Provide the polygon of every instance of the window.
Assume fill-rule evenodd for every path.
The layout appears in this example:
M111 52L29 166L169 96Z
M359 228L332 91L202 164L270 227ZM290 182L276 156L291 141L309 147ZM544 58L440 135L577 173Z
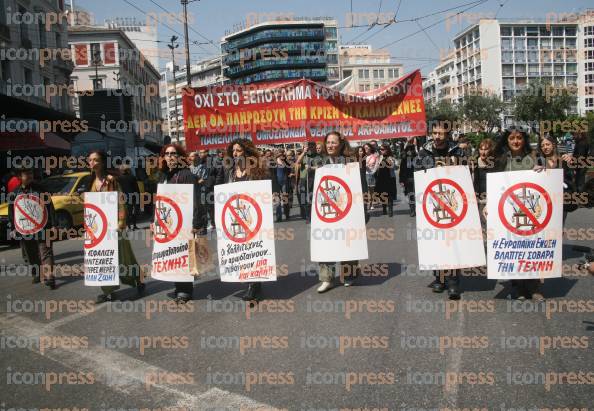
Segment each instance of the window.
M529 67L529 75L534 76L539 74L539 66L537 65L530 64Z
M538 51L529 51L528 54L528 61L531 62L538 62Z
M541 26L540 29L540 36L544 36L546 37L551 35L550 27L546 26Z
M586 59L594 59L594 50L586 50L584 53L585 60Z
M12 78L10 68L10 61L6 60L0 60L0 79L5 81L8 80Z
M502 54L502 61L507 63L511 63L512 62L512 58L513 54L511 51L503 51Z
M567 64L566 67L566 72L569 74L573 74L577 73L577 64Z
M104 43L103 46L103 51L105 60L105 64L114 64L116 63L115 54L115 43L111 42L109 43Z
M584 29L584 36L593 36L594 34L594 26L585 26Z
M6 2L6 0L0 0L0 10L2 10L0 13L0 24L6 25L6 16L5 11L7 7Z
M33 85L33 74L31 70L27 68L24 68L24 74L25 84L28 85Z
M512 89L514 85L513 83L513 79L511 78L506 78L504 79L503 80L503 88L506 89Z
M365 89L364 85L360 84L359 87L359 91L361 92L365 91Z
M500 30L500 35L503 36L510 36L512 35L510 27L501 27Z
M502 49L506 50L510 50L512 47L512 39L504 38L501 40L502 48Z
M369 79L369 70L367 69L359 69L358 72L358 77L361 78L365 79Z
M26 24L19 24L20 36L21 42L24 48L30 48L30 44L26 44L30 42L28 38L28 25ZM21 15L26 15L27 11L24 7L20 6L19 6L18 10Z
M373 72L373 78L379 79L383 79L384 77L384 69L374 69Z
M594 107L594 98L586 98L585 101L585 106L589 108Z
M586 74L585 77L585 83L594 83L594 74Z
M545 75L551 75L552 73L552 65L548 64L540 66L542 67L542 74Z
M515 68L515 75L518 76L525 76L526 74L526 66L524 65L516 65Z
M518 38L514 39L514 46L516 50L524 50L525 48L525 40L522 38Z
M566 38L565 41L566 47L569 48L576 48L577 42L578 41L574 38Z
M525 31L524 27L514 27L514 36L523 36L525 35Z
M550 49L551 47L551 39L541 39L541 48L546 49Z
M589 48L594 48L594 38L588 38L584 39L584 47Z
M527 42L527 48L530 49L537 49L538 47L538 40L536 39L528 39Z
M392 69L388 69L388 77L391 78L398 78L399 76L399 69L391 68Z
M594 86L586 86L584 87L585 93L585 95L594 95Z
M43 21L43 19L39 19L38 25L39 37L39 47L42 48L47 48L47 40L46 33L45 24Z
M516 51L515 53L515 57L514 61L517 63L518 62L522 63L525 62L526 57L525 56L525 52L521 51Z
M93 89L95 90L102 89L103 87L102 79L93 79Z
M554 27L553 26L552 31L553 36L563 36L564 34L564 27Z
M565 30L565 35L568 36L576 36L577 32L575 27L566 27Z
M90 44L90 48L92 63L94 65L102 65L101 51L100 47L100 43L92 43Z
M534 26L528 26L526 30L527 36L531 36L533 37L538 36L538 27Z
M502 68L502 72L504 76L512 76L513 74L513 65L503 65Z

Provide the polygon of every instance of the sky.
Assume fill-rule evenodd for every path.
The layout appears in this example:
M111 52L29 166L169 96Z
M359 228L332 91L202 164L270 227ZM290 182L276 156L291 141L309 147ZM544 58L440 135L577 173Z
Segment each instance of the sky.
M370 44L375 49L384 48L389 51L393 62L403 64L405 73L420 68L425 75L436 66L440 57L453 47L454 36L468 26L477 22L479 18L510 18L552 20L568 14L594 7L591 0L362 0L197 0L188 5L190 42L207 44L190 44L191 63L219 54L221 38L235 26L248 22L261 21L280 16L327 16L337 18L340 44ZM80 7L90 12L97 23L113 17L134 17L138 20L147 21L147 15L158 17L158 37L160 42L153 45L161 49L160 56L168 54L167 44L173 35L179 36L180 52L183 52L183 39L182 8L179 0L73 0L75 8ZM386 27L380 24L393 19L396 13L396 22ZM168 61L161 57L160 68ZM71 0L64 0L69 7ZM372 25L375 21L381 25Z

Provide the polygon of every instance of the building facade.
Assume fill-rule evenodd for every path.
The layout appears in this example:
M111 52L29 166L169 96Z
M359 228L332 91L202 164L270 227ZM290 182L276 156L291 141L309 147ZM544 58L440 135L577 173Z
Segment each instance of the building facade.
M319 82L334 83L340 80L338 53L337 20L328 17L312 18L301 18L286 18L257 24L223 37L221 47L222 54L223 74L231 83L240 84L306 78Z
M165 69L161 74L160 88L161 92L160 104L163 119L167 132L164 128L164 134L169 135L172 141L180 144L185 145L185 139L183 123L182 95L183 89L187 83L187 78L185 68L176 63L175 78L175 90L173 79L173 62L168 62ZM215 57L191 65L190 70L190 79L192 87L204 87L223 83L227 80L222 74L221 57ZM177 98L177 119L175 108Z
M578 23L578 81L578 111L583 115L589 112L594 112L594 9L588 10L581 14Z
M67 20L57 18L58 22L50 25L45 24L45 16L53 14L65 16L63 0L42 1L38 0L25 1L9 0L0 0L0 42L3 55L0 61L0 94L23 103L29 103L41 109L54 110L65 115L72 116L73 112L67 89L73 66L68 54L61 53L68 50L67 35ZM45 59L40 58L40 50L50 51L49 57ZM24 117L31 117L36 111L28 109L22 113ZM49 86L55 86L59 92L48 93ZM8 103L3 109L14 108L13 104Z
M165 48L158 49L158 34L157 29L158 25L158 21L144 22L140 21L134 17L116 17L114 18L106 19L104 24L106 28L115 29L119 29L125 32L128 37L140 51L151 63L157 70L160 66L160 54L169 50Z
M511 102L513 97L525 90L532 81L541 80L555 87L564 87L575 90L578 85L578 79L585 66L577 61L582 48L578 41L578 23L574 21L547 22L523 21L509 21L490 19L481 19L479 23L469 27L455 37L457 94L459 100L469 93L486 92L500 96L504 102ZM571 112L583 112L584 107L578 101L577 105L571 108ZM509 112L505 116L505 122L508 126L513 120Z
M69 28L69 42L74 58L75 68L71 76L72 85L78 93L88 93L94 90L108 90L116 96L123 95L132 97L132 117L135 121L130 126L128 130L138 134L141 139L146 139L158 144L162 141L160 100L159 99L159 86L160 74L143 55L123 31L96 26L84 26L78 25ZM77 102L75 98L75 107Z
M426 102L434 104L441 100L445 100L451 103L457 101L457 78L455 70L456 65L455 58L455 52L451 52L444 57L436 68L429 73L423 83L423 90L424 98Z
M345 79L351 76L351 80L343 91L347 92L363 92L382 87L391 82L399 78L403 75L403 65L392 63L389 51L381 50L374 51L370 45L343 45L339 47L339 60L342 78Z

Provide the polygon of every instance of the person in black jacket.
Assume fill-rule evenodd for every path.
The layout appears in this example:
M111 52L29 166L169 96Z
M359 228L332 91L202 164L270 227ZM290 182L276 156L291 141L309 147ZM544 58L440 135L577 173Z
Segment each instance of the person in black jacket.
M411 217L415 217L416 213L415 202L414 173L414 161L418 153L416 138L412 137L407 139L407 141L402 150L400 167L399 172L399 178L400 184L403 188L409 204L409 213Z
M186 165L186 157L184 149L180 146L175 144L167 144L161 149L160 170L161 174L159 180L159 184L194 184L194 189L193 191L194 203L192 225L194 234L206 235L206 213L204 205L202 204L198 186L195 178ZM175 301L183 305L192 298L193 288L193 282L175 282ZM151 225L151 229L154 233L154 221Z
M126 207L126 224L127 228L131 228L133 230L138 229L137 224L137 216L139 212L140 189L136 177L131 172L130 167L126 165L122 165L120 168L121 174L118 179L121 189L124 195Z
M442 166L457 165L464 156L464 154L459 148L455 142L451 141L450 132L445 121L439 121L433 124L431 131L432 138L422 146L417 157L414 161L415 171L424 170ZM447 288L450 299L456 300L460 298L459 280L459 271L454 269L452 274L448 279L447 286L440 270L434 270L435 280L430 284L434 292L441 293Z
M30 268L33 278L32 283L40 283L42 279L48 287L55 290L55 279L53 271L54 261L51 231L56 227L55 213L50 194L40 185L34 181L33 170L29 168L20 168L16 175L21 181L14 191L9 194L8 201L8 210L10 237L19 240L21 249ZM31 200L38 201L44 211L44 216L35 215L34 209L28 209L24 204L29 204ZM19 207L19 221L15 221L15 207ZM27 202L22 201L23 196L31 196ZM17 206L14 201L18 201Z

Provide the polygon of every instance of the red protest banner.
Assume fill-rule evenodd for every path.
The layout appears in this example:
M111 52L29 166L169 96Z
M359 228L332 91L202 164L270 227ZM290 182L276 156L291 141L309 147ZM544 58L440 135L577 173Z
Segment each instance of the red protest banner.
M321 139L328 131L339 130L348 140L359 140L417 136L426 134L426 119L422 88L421 72L417 70L381 88L368 92L348 94L341 93L329 87L306 79L268 83L258 83L250 85L223 85L185 90L182 96L186 145L189 150L207 149L224 147L235 138L251 139L255 144L274 144Z

